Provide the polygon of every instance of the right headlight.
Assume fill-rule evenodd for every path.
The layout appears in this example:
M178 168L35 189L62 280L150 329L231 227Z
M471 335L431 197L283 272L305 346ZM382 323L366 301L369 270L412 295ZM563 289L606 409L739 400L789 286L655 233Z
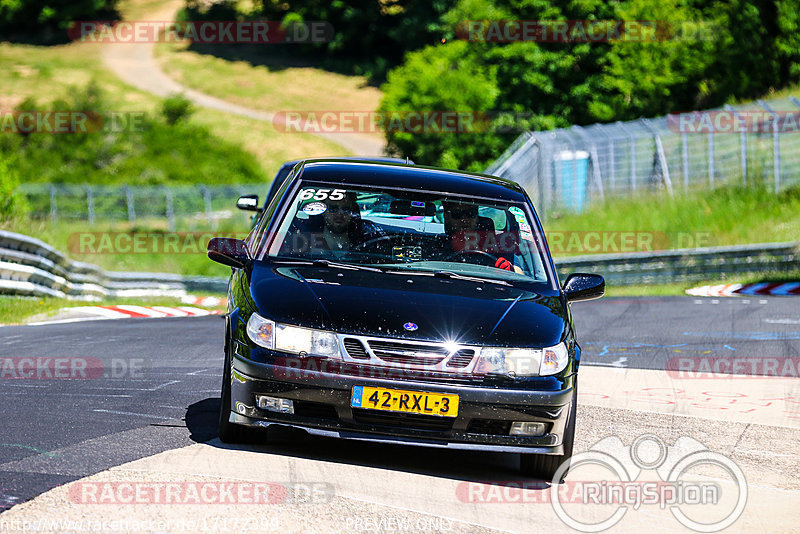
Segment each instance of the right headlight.
M308 355L321 356L332 358L340 358L340 352L337 336L331 332L283 324L266 319L253 312L247 324L248 337L258 345L270 349L304 356Z
M506 348L484 347L481 351L480 359L475 371L480 374L508 374L512 373L518 376L545 376L557 374L567 366L569 359L569 354L566 343L562 342L555 346L541 349L517 348Z

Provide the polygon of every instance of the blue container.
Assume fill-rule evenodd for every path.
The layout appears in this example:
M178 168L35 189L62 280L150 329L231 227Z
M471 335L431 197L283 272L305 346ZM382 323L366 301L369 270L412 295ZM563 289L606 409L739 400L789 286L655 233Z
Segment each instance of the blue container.
M565 208L577 212L583 211L585 206L588 187L589 154L585 151L561 151L556 158L556 176L560 179L557 188L561 203Z

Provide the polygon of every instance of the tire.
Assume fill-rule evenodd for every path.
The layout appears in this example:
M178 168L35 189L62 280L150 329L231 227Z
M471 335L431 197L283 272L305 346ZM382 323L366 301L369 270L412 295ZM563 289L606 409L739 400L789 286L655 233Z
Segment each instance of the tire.
M563 479L567 474L569 470L569 463L572 457L576 422L577 400L577 380L575 381L574 393L570 408L570 415L565 430L563 442L564 453L560 455L530 454L521 454L520 461L520 468L523 474L546 481L551 481L562 464L566 463L567 467L562 476L559 482L563 482Z
M230 335L226 330L225 353L225 359L221 392L221 399L219 411L218 426L218 436L221 441L229 444L244 443L248 441L251 433L249 428L230 422L229 419L231 411L231 364L229 344Z

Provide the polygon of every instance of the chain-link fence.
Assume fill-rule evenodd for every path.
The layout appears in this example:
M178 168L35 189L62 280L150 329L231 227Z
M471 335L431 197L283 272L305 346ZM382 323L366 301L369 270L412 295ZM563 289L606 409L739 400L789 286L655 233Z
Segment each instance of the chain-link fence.
M239 196L247 194L258 194L263 198L269 186L263 184L247 185L196 185L163 187L157 186L112 186L49 184L27 184L19 187L27 198L31 208L31 216L38 219L85 221L90 225L96 222L127 221L132 225L138 220L155 219L167 220L170 228L174 230L176 220L190 218L203 220L210 225L215 221L232 217L237 212L235 204Z
M543 217L552 212L581 211L607 197L635 194L644 191L661 191L665 194L677 194L694 189L710 188L723 184L748 184L759 181L778 191L782 188L800 183L800 99L789 98L737 107L728 106L708 111L676 114L658 118L525 133L517 139L505 153L487 169L487 173L512 179L525 187Z

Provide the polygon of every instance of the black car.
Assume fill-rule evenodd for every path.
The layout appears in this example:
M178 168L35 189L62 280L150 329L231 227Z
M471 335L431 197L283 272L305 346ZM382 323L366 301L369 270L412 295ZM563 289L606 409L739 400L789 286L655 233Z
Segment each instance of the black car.
M333 160L306 160L296 165L245 241L215 237L209 244L208 257L233 268L229 291L219 436L226 443L244 439L251 428L281 425L302 428L311 434L387 443L518 453L524 473L548 479L565 474L573 446L580 351L571 320L570 302L598 298L605 292L602 276L574 273L561 288L540 224L528 196L518 184L497 177L402 164Z

